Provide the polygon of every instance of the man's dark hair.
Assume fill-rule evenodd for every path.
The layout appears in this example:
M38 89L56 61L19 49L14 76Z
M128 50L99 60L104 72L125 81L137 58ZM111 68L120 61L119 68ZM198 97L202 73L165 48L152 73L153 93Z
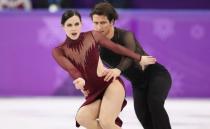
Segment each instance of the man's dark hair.
M95 15L103 15L107 17L110 22L113 20L114 20L114 21L118 19L118 15L117 12L111 4L107 2L101 2L97 4L96 4L92 10L90 14L91 20L94 14Z

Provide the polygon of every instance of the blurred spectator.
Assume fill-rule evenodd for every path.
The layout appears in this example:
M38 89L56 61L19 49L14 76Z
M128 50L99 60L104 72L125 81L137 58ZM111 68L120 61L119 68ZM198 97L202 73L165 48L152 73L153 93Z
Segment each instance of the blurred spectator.
M95 2L95 0L61 0L61 7L64 8L92 8L94 6Z
M57 6L58 9L60 6L60 4L62 0L48 0L48 4L50 9L50 6L55 5L53 6Z
M61 0L48 0L48 3L49 7L48 8L50 12L54 12L58 11L59 7L60 9L60 4Z
M61 0L61 8L93 8L95 4L103 1L106 1L112 4L114 7L119 8L126 8L129 2L128 0Z
M61 4L60 2L61 8L73 8L73 0L61 0Z
M144 9L210 9L210 0L0 0L0 4L0 9L5 7L6 6L1 4L2 3L3 3L6 1L19 1L32 2L32 5L34 9L41 9L39 8L47 9L52 5L52 10L62 8L93 8L94 5L99 2L106 1L110 3L116 8L125 8Z
M138 9L138 8L145 9L210 9L210 0L129 0L130 4L130 7Z
M0 0L0 10L6 10L4 9L9 10L14 10L12 9L16 10L18 9L23 10L31 10L31 1L29 0Z
M95 0L95 3L104 2L102 1L107 2L108 2L114 6L112 7L119 8L128 8L129 4L131 0Z
M32 5L34 9L41 9L39 8L47 9L49 5L48 4L48 0L32 0Z

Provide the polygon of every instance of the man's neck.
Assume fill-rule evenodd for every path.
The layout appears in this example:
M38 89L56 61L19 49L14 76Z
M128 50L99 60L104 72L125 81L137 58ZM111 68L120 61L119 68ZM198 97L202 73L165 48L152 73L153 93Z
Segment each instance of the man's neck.
M108 39L112 39L114 35L114 27L112 27L109 32L106 36Z

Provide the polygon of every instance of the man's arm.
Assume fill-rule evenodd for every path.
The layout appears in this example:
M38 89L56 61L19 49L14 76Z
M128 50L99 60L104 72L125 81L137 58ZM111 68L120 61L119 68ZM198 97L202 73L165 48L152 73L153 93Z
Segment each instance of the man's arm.
M135 52L137 52L141 54L143 56L148 56L148 55L144 50L141 45L136 38L132 32L123 32L126 34L124 35L121 34L120 37L123 38L122 42L125 47ZM121 70L122 71L126 70L129 66L130 67L133 61L132 59L128 57L122 56L121 60L117 66L117 68Z
M156 59L151 56L142 56L139 54L138 54L131 50L122 46L122 45L117 44L111 41L99 33L95 31L92 32L94 40L95 38L96 43L97 43L102 46L111 50L117 54L123 55L131 58L137 61L139 61L139 65L141 63L146 65L149 64L154 64L156 61ZM110 79L110 77L114 74L109 74L111 75L107 78Z
M121 45L115 43L110 40L104 36L99 33L99 32L94 31L92 32L93 36L93 37L97 44L98 44L116 53L117 54L127 56L137 61L141 61L141 55L136 53L133 51L126 48Z
M136 41L134 35L130 32L124 32L124 34L122 34L118 37L120 38L124 38L121 40L121 42L123 45L125 47L133 51L134 53L136 50L136 43L139 43L137 42ZM115 67L122 71L126 70L129 66L130 67L133 61L134 60L130 58L125 56L123 56L122 55L121 60L117 66Z

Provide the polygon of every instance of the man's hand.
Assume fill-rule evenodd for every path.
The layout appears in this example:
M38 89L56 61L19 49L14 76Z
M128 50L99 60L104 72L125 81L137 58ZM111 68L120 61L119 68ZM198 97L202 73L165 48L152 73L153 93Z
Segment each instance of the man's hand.
M117 77L119 77L121 73L121 70L120 70L116 68L113 69L108 69L103 72L103 76L105 76L104 81L109 81L112 77L114 81Z
M151 56L142 56L141 59L142 60L138 63L142 66L147 66L145 65L155 64L156 62L156 58L155 58Z
M84 90L85 82L86 81L82 78L78 78L74 80L73 83L74 84L76 89Z

